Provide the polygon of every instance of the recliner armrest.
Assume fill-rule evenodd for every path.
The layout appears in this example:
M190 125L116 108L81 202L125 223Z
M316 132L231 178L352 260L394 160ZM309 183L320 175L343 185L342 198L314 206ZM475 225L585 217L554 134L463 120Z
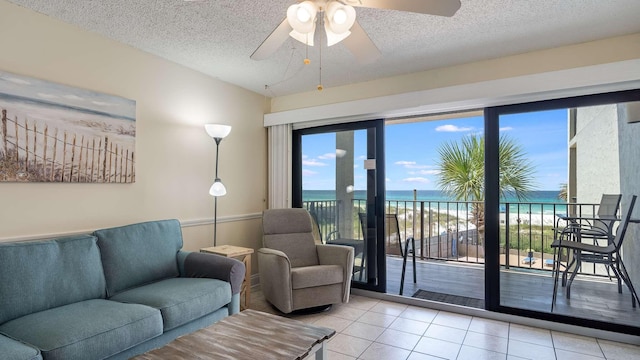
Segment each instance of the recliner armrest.
M240 293L246 270L244 264L240 261L232 258L228 258L213 254L181 251L177 254L182 277L199 278L209 278L222 280L231 283L232 294L236 294Z
M343 288L343 302L348 303L350 291L350 284L352 277L354 262L354 247L343 245L339 245L317 244L316 247L320 265L338 265L343 267L345 282Z
M257 257L260 276L260 283L265 299L275 306L281 311L287 313L293 311L292 287L291 280L291 262L284 252L277 250L266 248L260 248L257 252Z
M338 265L343 266L350 271L353 266L354 252L354 248L350 246L342 245L316 244L316 246L319 262L322 265Z

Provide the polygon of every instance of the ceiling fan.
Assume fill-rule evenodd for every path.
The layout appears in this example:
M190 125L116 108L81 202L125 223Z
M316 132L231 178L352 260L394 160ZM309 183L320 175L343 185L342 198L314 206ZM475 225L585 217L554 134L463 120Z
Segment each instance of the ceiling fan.
M289 7L285 18L249 57L254 60L262 60L267 58L275 52L286 40L289 36L309 46L314 46L314 37L317 26L324 27L324 38L329 46L342 42L361 64L373 62L380 56L380 52L356 19L355 7L395 10L450 17L454 15L461 6L460 0L307 0L297 2Z

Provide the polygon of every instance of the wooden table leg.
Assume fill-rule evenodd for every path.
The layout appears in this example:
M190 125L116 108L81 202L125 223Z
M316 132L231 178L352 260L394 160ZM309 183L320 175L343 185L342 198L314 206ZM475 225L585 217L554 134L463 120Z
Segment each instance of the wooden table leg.
M244 309L248 309L251 303L250 299L251 295L250 296L251 290L251 254L249 254L244 256L243 261L246 269L245 278L243 283L244 301Z

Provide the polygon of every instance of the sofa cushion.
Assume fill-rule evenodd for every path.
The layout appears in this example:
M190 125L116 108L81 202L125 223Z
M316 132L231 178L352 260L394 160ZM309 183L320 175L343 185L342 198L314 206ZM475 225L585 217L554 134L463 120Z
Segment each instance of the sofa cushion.
M38 349L12 339L0 335L0 345L1 355L3 359L20 360L43 360Z
M112 296L124 290L168 278L179 276L177 260L177 253L182 246L182 236L180 224L177 220L163 220L135 224L120 227L98 230L93 233L98 239L98 244L100 248L107 286L107 296Z
M0 324L25 315L85 300L105 297L105 282L99 251L95 237L87 235L43 241L31 241L0 244Z
M315 287L334 284L343 282L344 274L343 267L338 265L319 265L315 266L310 266L306 267L292 268L291 273L292 289L299 289L311 287Z
M213 312L231 302L231 287L229 283L221 280L201 278L171 278L122 292L110 299L118 302L143 304L160 310L163 319L165 331L175 328Z
M0 326L0 332L13 338L20 339L39 348L44 358L48 360L62 359L67 360L103 359L157 336L162 335L162 319L159 311L147 306L135 304L127 304L106 300L99 299L80 302L28 315L11 321Z

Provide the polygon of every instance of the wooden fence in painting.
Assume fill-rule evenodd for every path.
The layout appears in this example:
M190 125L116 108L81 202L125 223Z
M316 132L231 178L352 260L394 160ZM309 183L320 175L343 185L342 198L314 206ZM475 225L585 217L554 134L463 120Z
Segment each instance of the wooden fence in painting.
M101 137L80 135L52 128L46 124L40 126L34 121L30 123L27 119L20 121L16 116L12 119L7 116L7 110L2 109L1 113L0 136L0 181L53 182L130 183L135 182L135 163L134 152L112 141L106 136Z

